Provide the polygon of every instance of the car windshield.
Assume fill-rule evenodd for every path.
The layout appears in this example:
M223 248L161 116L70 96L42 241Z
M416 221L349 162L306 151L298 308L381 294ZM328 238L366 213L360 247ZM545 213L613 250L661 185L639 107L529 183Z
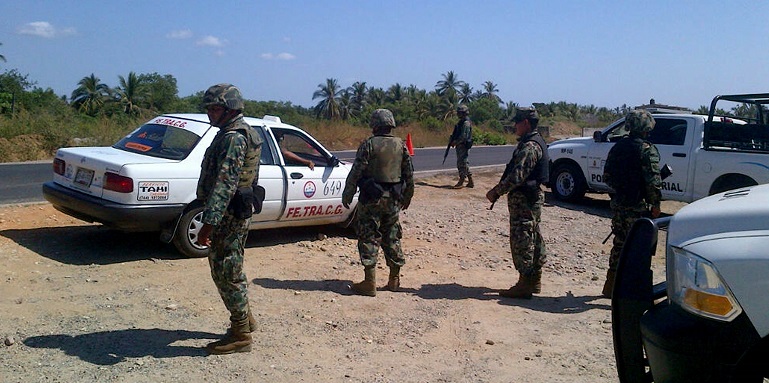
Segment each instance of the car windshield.
M114 148L155 157L177 160L181 160L187 157L198 141L200 137L190 131L166 125L156 124L145 124L113 145Z

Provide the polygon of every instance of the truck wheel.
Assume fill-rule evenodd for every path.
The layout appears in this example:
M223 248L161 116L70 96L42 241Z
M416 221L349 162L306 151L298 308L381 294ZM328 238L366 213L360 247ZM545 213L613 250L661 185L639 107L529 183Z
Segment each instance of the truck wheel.
M207 257L210 251L209 247L203 246L197 244L198 234L203 224L201 221L204 208L201 206L197 206L185 211L180 219L173 237L173 245L185 256L191 258L198 258Z
M584 197L586 190L586 181L579 167L573 164L562 164L557 166L551 175L550 185L553 193L557 199L562 201L573 202Z
M744 175L738 174L732 174L730 175L722 176L713 183L709 192L709 195L717 194L726 191L746 187L758 185L758 183L750 177Z

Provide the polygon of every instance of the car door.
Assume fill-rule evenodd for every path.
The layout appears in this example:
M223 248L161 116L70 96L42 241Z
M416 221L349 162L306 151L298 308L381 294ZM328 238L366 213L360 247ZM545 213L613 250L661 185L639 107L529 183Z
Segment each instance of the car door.
M255 126L263 141L260 160L258 185L265 189L265 199L264 199L261 213L252 215L252 223L270 221L278 221L283 212L285 207L284 203L285 191L285 177L280 158L277 154L275 146L271 137L265 127L259 126Z
M336 162L328 151L309 135L299 129L272 128L278 148L278 152L286 177L286 207L280 220L289 221L315 221L319 224L342 221L347 211L341 204L341 196L346 178L348 172ZM313 170L305 162L309 160L315 165Z
M672 174L662 182L662 195L665 200L682 200L687 192L687 188L692 144L695 119L677 116L655 116L655 126L646 139L655 145L660 154L659 167L666 165L672 167Z

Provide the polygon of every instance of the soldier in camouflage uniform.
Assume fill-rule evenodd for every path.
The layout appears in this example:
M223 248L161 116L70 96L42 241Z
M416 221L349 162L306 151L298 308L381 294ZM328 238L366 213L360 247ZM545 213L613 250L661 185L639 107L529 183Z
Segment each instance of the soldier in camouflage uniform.
M455 126L450 139L450 145L455 147L457 160L457 167L459 175L459 181L452 187L456 189L462 188L466 177L468 181L466 186L473 189L474 185L471 171L470 171L468 158L470 149L472 145L472 125L468 116L469 110L466 105L458 105L457 110L458 122Z
M605 297L611 298L619 257L630 229L635 221L645 215L656 218L660 215L661 187L662 183L659 166L659 153L656 147L644 139L654 127L655 123L653 116L646 110L634 110L628 113L625 122L629 134L616 143L609 152L604 168L603 181L615 191L611 196L613 242L606 279L602 292Z
M493 203L502 195L508 194L508 207L510 218L510 246L515 268L519 273L518 282L510 288L499 292L502 297L531 299L533 293L541 292L541 271L547 257L545 244L540 231L541 208L544 202L544 193L539 186L548 179L549 161L546 148L546 144L537 131L538 115L534 108L518 108L513 119L519 142L510 161L506 167L499 183L486 194L487 199Z
M222 340L208 344L206 348L211 354L224 354L250 351L255 323L251 313L247 293L248 281L243 271L244 249L252 212L249 197L253 198L252 184L257 178L262 141L258 133L244 121L242 113L244 104L240 91L235 86L228 84L219 84L211 87L204 93L203 102L212 125L220 129L205 153L197 189L197 198L203 205L202 226L198 234L197 243L210 247L209 260L212 277L220 295L230 313L231 327Z
M376 296L376 281L375 272L380 244L390 271L388 282L385 288L391 291L398 291L400 283L399 272L405 261L400 242L402 231L399 219L399 212L408 208L414 192L413 167L407 148L401 139L390 134L391 130L396 126L392 112L386 109L377 109L372 114L370 121L373 135L361 143L357 151L355 162L347 178L342 198L343 205L348 209L358 188L360 189L357 218L358 228L358 249L365 276L362 282L352 284L351 288L355 293L366 296Z

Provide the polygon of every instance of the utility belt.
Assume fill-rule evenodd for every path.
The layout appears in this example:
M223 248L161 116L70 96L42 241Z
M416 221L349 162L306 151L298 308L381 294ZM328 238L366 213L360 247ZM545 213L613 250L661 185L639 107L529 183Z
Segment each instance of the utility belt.
M236 218L243 220L248 218L255 214L259 214L262 209L262 205L265 198L265 190L263 187L256 185L256 181L249 186L238 187L228 206L227 210Z
M529 201L535 201L539 198L539 193L541 190L539 181L534 180L528 180L521 184L512 191L521 193L526 196Z
M402 182L389 183L381 182L376 182L374 178L361 178L358 184L360 189L359 202L364 203L374 202L382 198L392 198L397 201L401 201L403 197L403 192L404 186Z

